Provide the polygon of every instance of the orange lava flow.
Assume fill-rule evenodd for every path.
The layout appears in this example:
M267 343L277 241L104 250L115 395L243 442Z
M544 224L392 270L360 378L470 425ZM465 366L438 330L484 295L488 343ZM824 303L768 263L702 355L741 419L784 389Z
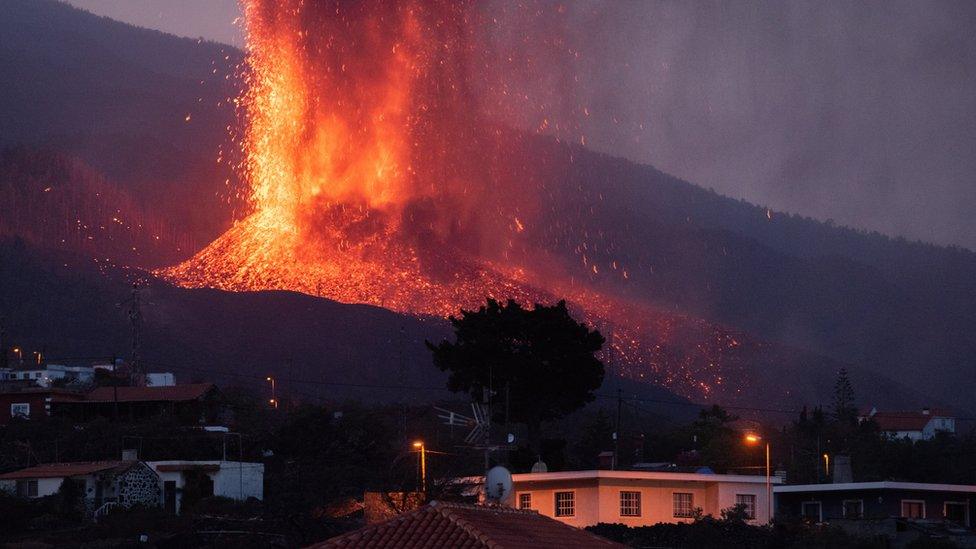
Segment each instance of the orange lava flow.
M549 262L553 254L538 248L540 212L547 206L552 185L529 183L533 168L515 171L510 134L482 121L486 102L479 102L471 82L484 58L478 41L481 16L469 3L448 1L391 2L376 0L356 2L285 0L246 0L244 4L247 43L246 88L239 100L246 126L241 144L245 159L240 167L248 186L249 214L190 260L156 273L183 287L211 287L234 291L292 290L347 303L366 303L405 313L445 317L484 303L486 297L548 304L564 297L601 330L613 320L614 346L631 377L658 381L690 396L707 397L724 383L719 358L740 345L731 335L688 321L678 321L578 284L601 269L627 274L621 269L584 262L583 273ZM678 353L668 344L683 330L686 338L705 342L697 355ZM507 88L494 88L491 97L508 97Z
M429 199L443 200L465 192L463 186L449 187L435 175L445 170L436 148L448 146L462 106L459 102L460 79L443 65L461 63L468 29L460 25L471 10L464 5L445 2L386 3L380 2L345 3L323 2L315 8L294 1L252 1L244 3L248 45L247 88L242 97L247 121L244 171L250 186L248 198L253 212L189 261L161 272L164 276L184 286L207 286L233 290L290 289L349 303L369 303L408 313L446 316L483 302L486 296L541 302L544 297L489 262L451 247L442 233L434 236L438 242L418 251L418 232L439 231L435 224L457 225L453 212L420 228L415 205Z

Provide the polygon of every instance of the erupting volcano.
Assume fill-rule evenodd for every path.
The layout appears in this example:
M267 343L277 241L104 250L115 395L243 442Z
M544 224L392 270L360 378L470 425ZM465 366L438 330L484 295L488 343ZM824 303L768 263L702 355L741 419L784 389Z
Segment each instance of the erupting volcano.
M190 260L159 273L179 285L236 291L289 289L348 303L367 303L410 314L447 316L483 303L486 297L532 303L565 298L598 328L613 323L613 343L626 375L660 382L690 396L710 397L735 367L722 364L724 354L741 352L742 338L703 322L661 313L648 304L634 304L634 291L618 293L613 289L627 286L628 267L613 256L614 243L603 231L587 225L587 201L602 200L598 194L564 187L559 175L572 166L575 145L543 148L527 155L527 143L542 138L504 125L528 112L538 132L572 124L539 94L529 95L521 79L548 67L521 49L503 24L469 2L307 2L300 0L249 0L244 4L248 47L242 95L237 99L246 126L240 140L248 209L232 228ZM556 35L538 39L544 51L559 52L570 60L580 54ZM667 343L677 337L696 340L699 353L675 353ZM535 77L542 86L573 81L562 72L556 77ZM532 12L531 17L559 17L556 5L550 13ZM498 34L516 45L510 50L499 45Z

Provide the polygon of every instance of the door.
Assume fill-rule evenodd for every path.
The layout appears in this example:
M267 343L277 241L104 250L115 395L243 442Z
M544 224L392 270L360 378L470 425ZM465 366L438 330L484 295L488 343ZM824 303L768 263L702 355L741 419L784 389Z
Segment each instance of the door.
M174 514L176 513L176 481L164 481L164 508L167 513Z

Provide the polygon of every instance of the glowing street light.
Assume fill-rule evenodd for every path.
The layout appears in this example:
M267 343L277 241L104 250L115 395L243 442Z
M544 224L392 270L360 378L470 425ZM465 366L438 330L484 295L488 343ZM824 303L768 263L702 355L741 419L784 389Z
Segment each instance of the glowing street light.
M276 385L274 377L270 376L266 376L266 381L270 383L271 389L271 398L269 399L269 403L273 408L278 409L278 401L276 397Z
M426 495L427 489L426 464L426 449L423 441L417 440L411 445L419 451L419 464L422 490Z
M770 445L767 441L765 444L765 456L766 464L765 463L766 478L767 514L768 520L772 520L772 500L771 477L770 454ZM745 436L745 442L748 444L753 445L761 443L763 440L761 436L755 433L747 433Z
M21 348L17 347L13 347L12 351L17 354L18 360L22 360L22 352Z
M828 478L828 480L830 475L829 464L829 455L825 452L822 457L823 457L825 465L825 473Z

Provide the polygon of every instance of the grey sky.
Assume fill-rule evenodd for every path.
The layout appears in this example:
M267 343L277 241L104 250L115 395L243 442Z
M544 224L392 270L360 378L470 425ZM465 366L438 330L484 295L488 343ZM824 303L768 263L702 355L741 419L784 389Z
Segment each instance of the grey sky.
M783 210L895 235L976 249L976 31L976 2L799 2L606 2L588 1L570 2L572 29L584 54L579 99L593 114L584 121L588 146L640 161L727 195ZM236 0L68 0L71 4L120 20L177 34L241 45L241 31L232 22L240 14Z
M241 47L243 43L241 29L233 23L240 13L237 0L65 0L70 4L97 14L142 27L155 29L180 36L195 38L200 37Z

